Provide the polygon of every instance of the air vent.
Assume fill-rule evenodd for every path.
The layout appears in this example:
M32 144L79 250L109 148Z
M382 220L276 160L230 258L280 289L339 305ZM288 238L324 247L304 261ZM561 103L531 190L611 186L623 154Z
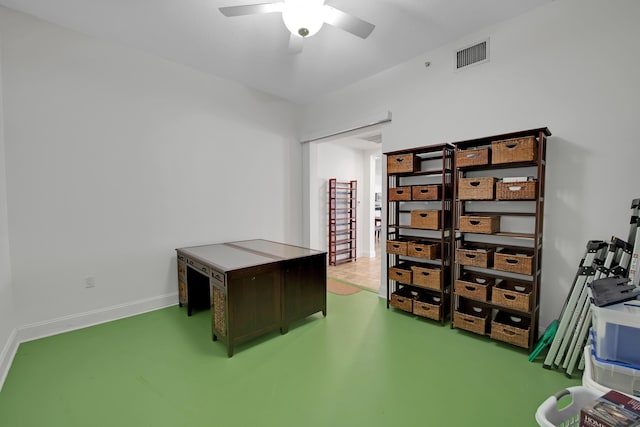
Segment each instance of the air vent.
M369 136L361 138L363 139L377 144L381 144L382 142L382 138L381 134L376 134Z
M488 53L489 51L489 41L488 39L468 47L456 51L456 70L464 69L472 65L487 62L489 57Z

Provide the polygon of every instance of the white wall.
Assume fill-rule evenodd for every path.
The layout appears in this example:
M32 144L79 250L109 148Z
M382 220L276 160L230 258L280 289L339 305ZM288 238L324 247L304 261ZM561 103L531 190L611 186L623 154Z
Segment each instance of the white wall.
M7 202L13 288L18 326L25 325L176 293L175 247L253 238L262 238L301 244L301 147L294 137L293 109L287 102L140 52L105 43L0 7L4 101ZM0 240L0 264L7 265L6 239ZM6 228L3 198L0 191L0 226ZM95 276L96 288L85 289L85 278ZM4 267L0 292L8 292ZM3 313L0 340L6 334Z
M353 115L376 111L392 111L394 121L386 128L383 143L384 151L466 139L543 126L548 126L553 134L549 141L548 151L541 321L542 329L559 315L587 241L591 239L608 239L613 235L627 238L631 200L640 196L637 165L640 158L638 119L640 115L640 56L636 54L640 31L640 2L633 0L558 0L524 15L469 36L330 95L306 108L300 130L302 134L311 134ZM453 72L453 51L490 36L490 62L461 72ZM431 61L431 67L425 68L424 61Z
M6 182L6 171L3 117L2 62L2 37L0 37L0 386L3 382L3 373L6 369L3 364L8 364L11 357L12 349L10 344L11 340L10 338L14 332L16 325L16 321L13 308L14 304L13 294L11 284L11 270L8 231L7 197Z

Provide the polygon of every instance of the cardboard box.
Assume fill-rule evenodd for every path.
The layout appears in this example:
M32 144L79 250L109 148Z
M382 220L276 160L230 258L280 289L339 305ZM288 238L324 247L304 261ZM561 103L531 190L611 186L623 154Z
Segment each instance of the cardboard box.
M635 427L640 426L640 400L632 398L614 390L612 390L581 409L580 418L580 427Z

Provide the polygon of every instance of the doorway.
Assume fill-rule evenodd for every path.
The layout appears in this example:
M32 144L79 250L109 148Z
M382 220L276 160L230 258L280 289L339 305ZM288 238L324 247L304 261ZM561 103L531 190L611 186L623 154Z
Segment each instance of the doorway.
M306 201L308 212L306 212L309 223L308 243L310 247L323 250L328 250L328 182L331 177L342 181L356 180L358 184L357 209L357 260L327 267L328 276L380 294L381 284L381 248L383 207L382 200L382 132L378 126L351 133L305 143L308 150L306 157L309 183L308 199Z

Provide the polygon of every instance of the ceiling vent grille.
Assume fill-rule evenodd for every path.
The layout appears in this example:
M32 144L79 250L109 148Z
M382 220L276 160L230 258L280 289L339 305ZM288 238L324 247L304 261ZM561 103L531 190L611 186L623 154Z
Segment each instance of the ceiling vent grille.
M369 136L361 138L363 139L377 144L381 144L382 142L382 135L380 134L376 134Z
M456 70L464 69L472 65L488 62L489 54L489 41L488 39L468 47L456 51Z

